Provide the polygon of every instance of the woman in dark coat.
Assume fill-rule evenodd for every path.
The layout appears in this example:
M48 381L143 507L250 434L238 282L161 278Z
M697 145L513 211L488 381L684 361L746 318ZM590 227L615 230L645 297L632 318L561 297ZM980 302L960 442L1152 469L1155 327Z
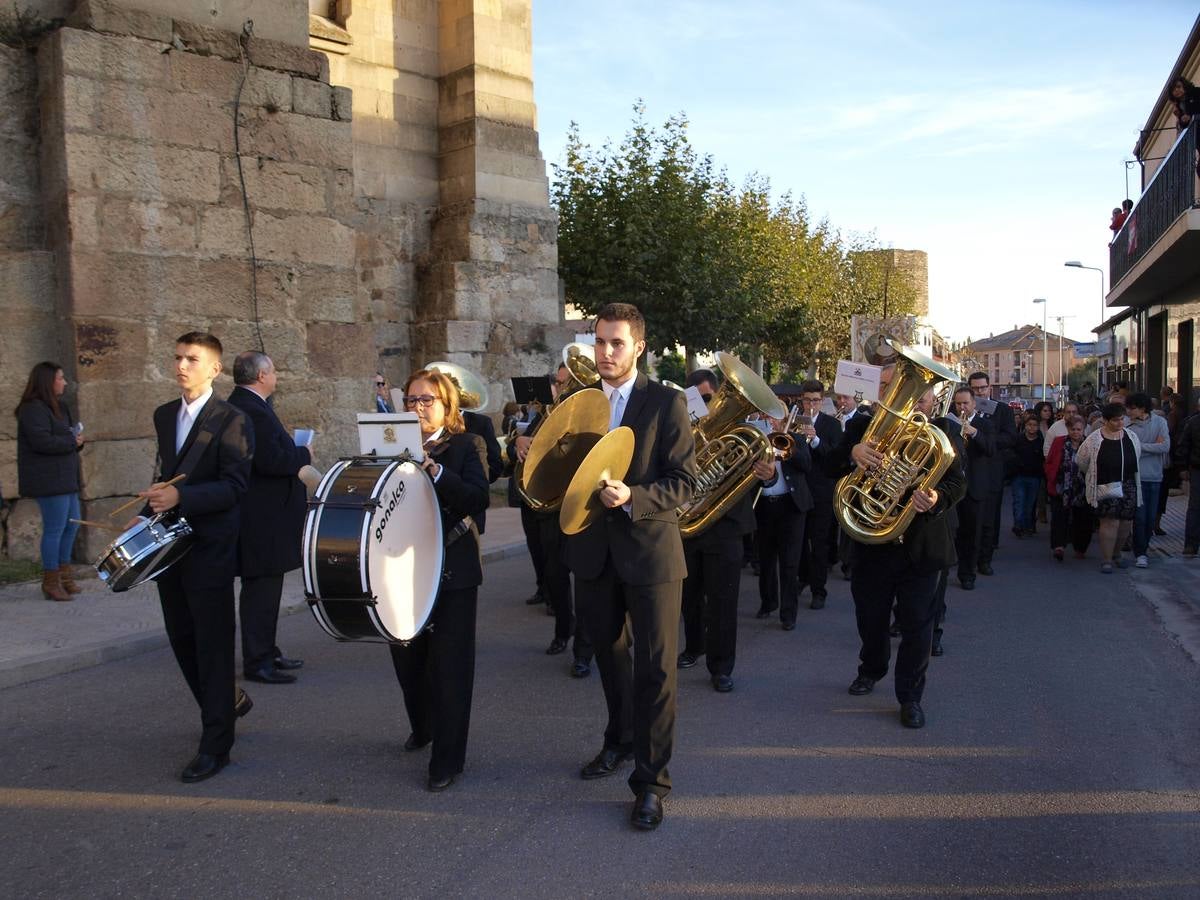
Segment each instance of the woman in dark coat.
M433 742L427 784L430 791L440 791L450 786L464 767L473 688L477 590L483 578L477 527L468 519L469 527L446 547L441 588L430 620L431 628L406 645L389 646L412 729L404 750L416 751ZM421 370L410 376L405 385L405 409L417 413L427 450L423 466L433 480L447 540L465 519L479 514L490 504L486 449L481 438L467 432L458 405L459 390L440 372Z
M42 536L40 549L43 568L42 591L49 600L66 601L79 591L70 575L69 564L78 526L70 521L80 517L79 494L80 484L79 449L84 443L67 406L61 399L67 385L63 369L53 362L41 362L33 367L20 401L14 413L18 421L18 474L20 495L38 500L42 519Z

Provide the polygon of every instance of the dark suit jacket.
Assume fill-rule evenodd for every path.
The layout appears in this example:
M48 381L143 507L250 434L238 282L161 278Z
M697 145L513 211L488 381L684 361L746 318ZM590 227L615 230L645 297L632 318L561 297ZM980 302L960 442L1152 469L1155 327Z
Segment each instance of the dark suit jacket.
M453 434L433 452L433 458L443 469L434 487L440 505L443 530L446 535L466 516L475 517L487 509L490 497L486 471L486 452L482 439L472 433ZM445 550L443 588L452 590L479 586L482 581L482 569L477 526L472 527Z
M493 422L489 416L477 413L463 411L463 416L467 433L475 434L483 440L486 453L486 472L489 484L493 483L502 475L504 468L502 452L496 436ZM486 523L486 512L482 511L474 518L480 534L485 533Z
M996 452L995 434L992 420L983 416L976 416L972 424L977 430L977 434L968 439L964 439L966 452L963 458L967 485L967 496L973 500L984 500L993 488L992 460Z
M813 497L809 484L809 476L813 467L812 462L812 455L807 442L801 434L794 434L796 448L788 460L781 462L779 467L796 509L801 512L806 512L814 507ZM764 488L775 483L773 478L770 482L763 482Z
M952 533L946 513L961 500L966 490L966 482L960 461L955 458L937 485L938 501L931 511L916 514L900 541L915 572L922 575L937 572L954 565L957 560ZM827 472L838 477L852 472L855 468L850 458L850 450L860 442L873 417L859 414L855 416L847 425L843 441L835 453L830 455ZM854 541L852 565L878 565L878 557L887 552L890 545L864 544Z
M177 418L182 400L176 399L157 408L153 416L157 437L160 472L157 480L164 481L178 474L179 465L213 417L219 426L185 480L176 485L180 495L179 511L193 528L193 549L178 563L184 583L204 587L221 587L231 581L235 572L240 518L240 502L249 485L254 447L254 433L249 421L242 412L214 394L201 410L179 454L175 452ZM146 506L142 515L153 514Z
M242 501L237 573L245 577L283 574L301 566L301 540L307 505L307 490L297 476L300 469L311 463L311 453L307 447L298 447L278 418L271 404L253 391L243 387L235 387L227 402L245 413L253 429L255 446L248 491Z
M1006 469L1010 459L1015 457L1015 450L1017 435L1014 412L1006 403L998 401L991 415L979 413L975 419L990 420L995 437L995 451L991 457L988 466L991 479L990 484L992 493L1002 492Z
M810 448L813 463L806 476L815 507L831 507L836 483L834 479L829 478L824 469L824 460L841 442L843 435L841 424L836 418L820 412L813 422L819 441L816 448Z
M637 375L620 424L631 427L635 435L634 455L624 481L632 490L630 513L621 508L606 510L586 531L567 537L566 562L578 578L593 579L600 576L610 552L618 575L625 584L649 585L682 580L687 575L676 509L693 495L696 472L694 443L684 393L650 381L643 372Z

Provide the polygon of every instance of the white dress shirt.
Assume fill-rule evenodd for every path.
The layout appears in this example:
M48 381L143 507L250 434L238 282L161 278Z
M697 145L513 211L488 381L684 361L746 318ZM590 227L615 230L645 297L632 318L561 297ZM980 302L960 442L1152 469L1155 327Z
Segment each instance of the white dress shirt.
M610 404L610 431L619 426L629 399L637 374L635 369L625 382L615 388L604 381L600 382L606 398Z
M185 398L181 398L181 407L177 417L177 423L175 447L177 455L183 447L200 411L213 395L213 390L211 386L199 397L190 403Z

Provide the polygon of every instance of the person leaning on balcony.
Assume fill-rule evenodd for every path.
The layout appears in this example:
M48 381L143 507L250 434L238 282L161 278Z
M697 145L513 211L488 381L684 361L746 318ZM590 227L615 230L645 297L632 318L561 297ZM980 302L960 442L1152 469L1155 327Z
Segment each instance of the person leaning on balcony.
M42 591L48 600L69 601L80 591L71 578L69 564L78 526L70 520L79 518L80 461L79 450L83 443L80 431L62 399L67 383L62 367L52 362L40 362L34 366L14 414L17 419L17 456L19 491L22 496L37 499L42 519L41 557L43 566Z
M1170 95L1174 105L1174 113L1177 124L1177 132L1181 132L1189 126L1196 115L1200 114L1200 90L1189 80L1183 76L1179 76L1171 82Z

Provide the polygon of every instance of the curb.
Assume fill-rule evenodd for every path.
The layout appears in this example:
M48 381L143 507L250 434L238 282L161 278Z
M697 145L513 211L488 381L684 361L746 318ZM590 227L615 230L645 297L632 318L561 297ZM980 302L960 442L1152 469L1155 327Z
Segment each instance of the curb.
M169 646L165 631L160 630L149 634L144 632L110 640L75 646L60 650L50 650L40 654L0 663L0 690L134 656ZM524 540L487 549L481 553L483 565L528 553ZM285 597L281 603L280 616L288 616L309 610L303 597ZM28 589L31 600L40 590L40 582L28 582ZM26 591L26 583L6 586Z

